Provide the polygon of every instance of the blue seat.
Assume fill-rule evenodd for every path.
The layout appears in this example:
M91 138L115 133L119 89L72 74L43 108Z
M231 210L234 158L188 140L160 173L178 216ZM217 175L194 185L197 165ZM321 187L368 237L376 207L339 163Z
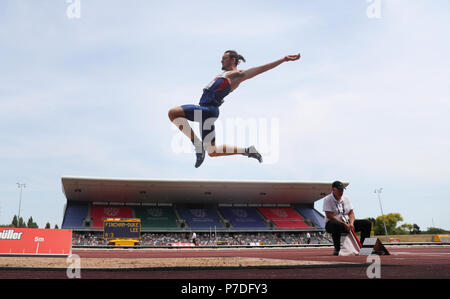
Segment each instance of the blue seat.
M219 207L219 211L221 212L222 216L230 222L234 229L267 229L267 227L264 223L263 219L257 211L256 208L248 207Z
M317 228L324 229L325 227L325 218L313 208L298 206L294 208L303 216L303 218L311 220L315 225Z
M64 220L62 226L62 228L68 229L79 228L84 228L83 223L83 221L87 215L89 207L88 204L68 204L65 211Z
M219 215L217 213L215 208L202 207L196 206L177 206L176 208L181 218L185 220L188 224L190 228L203 229L208 229L213 228L222 229L223 225L221 224Z

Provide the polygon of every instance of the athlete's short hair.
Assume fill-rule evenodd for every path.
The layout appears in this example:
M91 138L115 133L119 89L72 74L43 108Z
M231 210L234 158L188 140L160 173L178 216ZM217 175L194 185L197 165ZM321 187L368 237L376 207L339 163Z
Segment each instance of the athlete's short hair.
M235 50L228 50L224 53L228 53L230 57L231 58L235 58L235 65L236 67L239 63L241 59L243 61L246 62L245 58L242 55L238 54Z

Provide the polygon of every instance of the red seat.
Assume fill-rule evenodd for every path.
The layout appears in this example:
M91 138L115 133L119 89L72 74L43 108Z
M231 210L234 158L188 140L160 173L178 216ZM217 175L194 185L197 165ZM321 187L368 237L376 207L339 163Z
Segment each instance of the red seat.
M91 209L90 217L94 220L92 228L103 228L104 219L109 218L133 218L133 215L131 207L117 206L92 206Z
M312 228L305 223L303 217L292 208L257 208L263 216L270 220L275 224L277 228L291 228L295 229L300 228Z

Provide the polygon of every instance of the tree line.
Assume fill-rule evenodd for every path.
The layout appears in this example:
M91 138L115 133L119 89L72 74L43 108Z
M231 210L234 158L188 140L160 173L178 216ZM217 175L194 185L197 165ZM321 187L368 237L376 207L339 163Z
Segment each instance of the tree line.
M411 224L407 223L399 224L404 220L400 213L390 213L383 216L386 224L386 228L389 235L394 235L417 234L443 234L450 233L450 231L445 230L440 228L433 227L429 227L423 232L417 224ZM372 222L372 228L375 235L385 235L385 230L382 216L378 216L377 218L368 218L368 220Z
M33 220L32 216L31 215L26 223L22 217L19 217L18 219L17 215L14 215L11 224L7 225L1 225L5 227L22 228L39 228L38 224ZM48 221L45 226L45 229L50 229L51 227L51 225ZM57 229L59 228L58 225L55 225L54 228Z

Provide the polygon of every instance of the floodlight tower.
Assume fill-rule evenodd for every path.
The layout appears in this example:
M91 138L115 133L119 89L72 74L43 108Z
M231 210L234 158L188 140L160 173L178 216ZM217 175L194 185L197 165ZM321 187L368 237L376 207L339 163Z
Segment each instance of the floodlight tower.
M17 183L19 190L20 188L19 204L19 208L17 220L18 222L19 223L21 207L22 194L22 190L27 187L25 183Z
M382 218L384 226L386 237L386 242L389 242L389 239L386 225L384 215L382 208L381 200L380 195L382 191L382 188L377 188L379 189L375 189L374 193L376 193L378 197L380 208L382 216Z

